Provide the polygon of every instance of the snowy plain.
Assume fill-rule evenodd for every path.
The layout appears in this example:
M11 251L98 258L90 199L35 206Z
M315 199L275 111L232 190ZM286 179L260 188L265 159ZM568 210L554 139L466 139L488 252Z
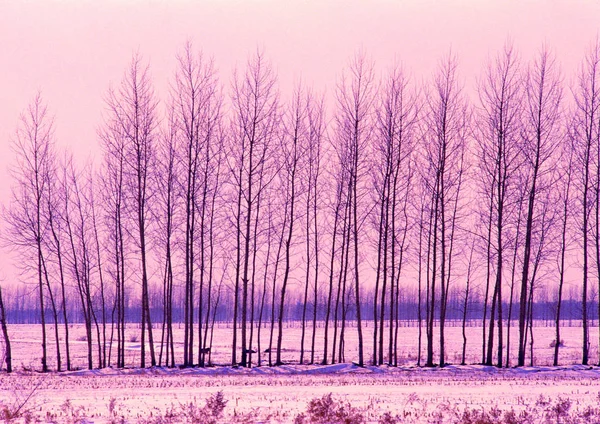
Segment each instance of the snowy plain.
M213 346L214 367L204 368L171 369L159 367L144 369L134 368L139 360L139 342L135 341L138 328L132 324L128 330L128 369L86 370L84 330L79 324L71 326L74 371L44 374L38 373L40 352L39 325L14 325L10 328L13 339L13 355L16 372L12 374L0 373L0 407L13 408L31 395L23 408L32 419L47 422L193 422L192 415L184 413L192 406L202 407L207 399L221 390L227 403L219 422L293 422L298 415L306 411L309 401L331 393L333 399L359 409L366 422L379 422L386 412L400 422L464 422L464 410L513 410L517 415L526 411L536 411L541 422L556 422L550 414L562 400L568 400L570 409L579 413L600 406L600 367L576 365L579 360L581 328L577 326L562 328L561 367L551 367L554 328L541 326L534 327L534 367L498 369L479 365L459 365L462 342L461 327L447 327L449 366L442 369L416 367L418 328L410 326L400 328L399 367L357 367L351 363L356 357L356 328L347 328L346 363L322 366L298 364L300 329L298 325L288 326L284 341L284 360L290 364L277 367L234 368L226 365L230 360L231 327L223 324L216 329ZM467 364L477 364L481 359L481 327L467 327ZM598 327L591 328L591 364L598 361ZM50 366L54 368L52 339L49 345ZM317 346L316 359L320 361L323 347ZM513 327L511 334L514 343L518 335ZM586 422L596 422L593 413ZM370 352L369 337L365 351ZM263 336L268 341L268 331Z

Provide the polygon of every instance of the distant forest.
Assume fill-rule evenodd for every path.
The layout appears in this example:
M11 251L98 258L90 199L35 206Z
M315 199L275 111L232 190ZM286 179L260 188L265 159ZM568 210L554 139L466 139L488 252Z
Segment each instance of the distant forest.
M560 363L561 327L574 319L581 328L581 364L589 364L590 328L600 313L600 40L594 41L573 74L565 75L550 47L544 45L533 57L522 58L510 42L483 64L473 87L464 87L458 58L449 53L423 82L398 65L378 68L363 51L350 59L328 97L299 82L291 92L280 93L275 72L262 51L254 52L228 81L221 81L213 61L188 42L178 53L168 92L159 97L153 87L149 64L136 53L120 81L106 90L103 122L96 134L102 153L93 163L81 164L56 145L53 116L39 93L23 111L12 139L11 196L3 208L2 244L13 251L22 281L0 289L0 310L7 368L10 364L10 324L35 322L40 328L42 372L48 371L48 355L56 355L58 370L71 369L69 323L85 324L89 367L125 367L125 325L139 323L140 366L206 366L215 322L227 321L232 325L231 365L251 367L255 350L269 348L269 366L281 365L282 339L290 320L301 327L298 363L334 363L344 357L344 332L357 332L358 365L397 365L404 321L419 327L418 366L446 366L446 325L481 326L482 364L504 367L525 365L536 319L555 327L554 365ZM173 324L183 325L183 340L174 340ZM183 356L175 352L174 343L183 343ZM315 352L317 338L324 351Z
M452 326L461 325L464 317L468 326L480 326L484 308L483 299L476 293L470 296L465 315L464 310L464 293L455 290L448 295L447 320L453 321ZM11 291L10 303L5 300L7 322L14 324L41 324L41 319L38 301L35 297L26 296L16 291ZM417 326L419 322L419 305L415 291L408 296L401 296L398 307L398 319L402 325ZM557 310L557 300L540 299L533 304L533 318L537 325L551 326L555 325ZM580 299L564 299L562 303L560 318L563 326L581 326L582 309ZM304 307L303 300L299 293L291 293L284 309L284 322L289 326L301 325ZM232 292L227 292L214 307L215 322L222 324L233 324L233 300ZM158 293L150 298L150 313L154 328L160 328L162 324L163 309L162 300ZM69 302L67 310L67 323L72 324L81 324L85 322L80 302ZM132 304L125 307L125 322L140 325L141 309L140 304ZM361 312L367 316L372 316L374 312L374 301L372 291L367 293L361 301ZM179 302L174 304L172 310L173 323L180 324L184 323L184 314L183 297ZM326 303L326 297L320 295L317 304L317 326L323 326L326 316L326 309L318 306ZM592 299L588 304L590 311L588 315L591 326L597 325L598 316L597 301ZM345 318L350 321L356 321L355 307L349 305ZM45 320L50 322L53 316L51 308L45 308ZM270 305L265 305L264 313L269 317L271 313ZM516 301L512 306L513 310L518 310L519 305ZM58 322L64 324L64 318L58 315ZM506 310L510 307L505 301L502 307ZM385 320L389 321L388 311L385 311ZM112 311L109 307L104 314L109 315ZM309 301L307 308L313 308L313 304ZM372 325L372 320L368 320L368 325ZM270 325L268 321L261 325Z

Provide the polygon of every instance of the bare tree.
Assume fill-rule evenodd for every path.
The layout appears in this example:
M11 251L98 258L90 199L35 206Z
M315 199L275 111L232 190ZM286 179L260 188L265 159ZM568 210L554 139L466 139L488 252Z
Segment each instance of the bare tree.
M321 180L325 133L326 131L325 125L324 98L317 99L313 97L308 105L309 134L308 141L308 168L307 213L307 232L309 232L309 217L312 212L313 236L314 248L313 252L314 256L313 306L311 349L311 364L315 362L315 351L317 322L318 300L319 263L320 247L320 226L319 217L320 205L323 191L320 186ZM307 280L308 278L308 262L307 264ZM311 199L312 201L312 211L311 208Z
M594 189L598 192L598 187L594 185L594 171L598 169L598 163L594 170L594 159L598 160L598 153L600 137L600 39L596 39L583 60L574 92L575 103L573 133L574 144L576 151L576 167L579 181L576 187L581 204L579 224L581 225L582 237L583 272L582 279L582 327L583 331L582 340L582 364L587 365L589 360L589 347L588 299L590 264L589 266L590 249L589 245L592 229L590 220L592 212L598 209L598 194L593 199ZM595 181L598 185L598 177Z
M554 367L558 365L559 349L562 343L561 341L560 326L563 292L566 270L566 255L569 248L569 240L566 235L570 233L569 228L570 216L571 212L570 207L573 201L571 192L574 168L573 166L574 154L574 149L571 143L563 143L561 154L560 171L561 174L558 180L560 192L560 205L562 206L561 223L561 233L559 251L559 257L557 263L559 275L558 296L556 309L555 324L556 331L555 336L554 356L553 363Z
M64 165L62 181L65 205L64 211L65 227L69 242L70 251L67 259L72 277L75 281L78 295L80 300L86 333L88 370L93 368L93 323L97 322L94 309L91 277L92 267L91 247L92 241L90 230L91 220L89 205L84 196L84 189L81 174L76 171L72 157ZM99 348L98 359L101 367L102 356ZM98 343L101 343L98 336Z
M6 312L2 295L2 288L0 285L0 324L3 336L5 350L3 359L6 364L6 369L8 373L12 373L12 353L10 341L7 326ZM0 364L1 367L1 361Z
M358 53L354 57L338 85L336 98L338 106L335 118L336 124L336 147L341 160L341 164L348 176L347 195L348 202L347 249L352 244L354 292L358 338L358 366L364 366L364 347L362 329L360 277L359 238L359 229L362 225L364 212L359 204L365 194L365 188L364 175L367 164L366 158L369 153L369 143L372 138L374 92L375 88L373 64L367 59L364 53ZM343 343L343 328L342 326L341 343Z
M20 262L25 273L35 272L37 280L42 338L42 351L41 360L42 372L48 372L46 322L45 312L44 267L45 253L43 249L46 233L46 223L44 219L44 210L48 187L48 174L54 160L53 120L50 116L40 94L37 95L20 117L20 121L12 145L16 158L11 173L14 183L12 194L11 207L5 211L5 218L8 224L8 231L6 235L10 240L11 246L20 251L27 260Z
M242 352L241 365L246 367L248 353L251 348L248 344L248 308L250 289L250 264L252 256L253 222L253 214L257 212L257 202L260 191L261 175L267 170L266 162L271 161L278 121L278 94L275 86L276 80L273 72L261 53L257 53L249 59L245 73L234 77L232 100L233 113L231 125L232 153L230 166L237 193L237 211L236 216L237 252L235 290L234 320L232 354L232 364L237 364L238 293L241 285L242 298L241 303L241 348Z
M177 58L178 65L171 94L176 129L175 134L182 146L178 161L182 164L184 176L181 181L185 211L185 236L184 247L185 269L184 322L184 367L193 365L195 304L198 304L198 341L199 349L203 349L203 296L205 292L204 281L211 266L206 255L210 212L210 200L214 182L212 177L218 144L216 140L220 137L221 106L222 102L213 61L205 59L202 53L194 53L192 45L188 42ZM199 362L205 357L199 353ZM199 279L199 287L194 286ZM196 300L196 291L199 296Z
M471 288L471 282L473 270L473 256L475 249L475 240L473 240L469 255L466 280L464 292L464 301L462 307L462 337L463 341L462 348L461 365L465 365L466 361L466 348L467 344L466 327L467 318L468 314L469 300L469 296Z
M282 364L281 354L283 331L283 319L286 291L290 280L292 247L293 248L295 224L299 217L298 206L301 188L299 180L302 176L300 167L304 165L309 135L309 126L308 117L310 100L300 84L295 91L292 102L283 120L285 131L282 138L281 153L282 164L280 173L286 201L290 206L285 211L289 211L289 215L285 220L287 224L286 228L284 258L285 256L284 273L281 291L281 298L279 303L278 326L277 353L276 365ZM304 363L304 348L306 305L308 294L308 280L306 281L304 295L305 302L303 310L300 355L300 363Z
M494 339L494 323L497 322L498 333L497 366L501 367L503 363L503 305L502 290L504 283L503 276L505 268L505 251L507 243L507 228L511 222L511 195L515 182L513 176L519 164L519 147L522 81L519 70L519 63L512 46L507 44L494 62L489 65L484 76L479 83L478 89L481 106L478 115L478 135L479 175L481 179L481 190L485 197L490 199L490 211L486 214L490 219L485 238L488 248L488 262L495 257L495 281L493 289L486 358L485 363L492 366ZM491 264L487 262L488 276L486 291L486 308L489 289L489 272ZM493 245L493 253L489 250Z
M509 305L507 320L506 362L504 366L509 367L511 362L510 350L511 348L511 327L513 316L513 310L514 298L516 294L515 289L515 284L517 281L517 272L519 257L519 252L522 247L522 236L523 218L525 207L527 192L527 180L524 176L524 172L518 172L516 178L518 182L516 193L512 194L517 196L514 207L518 211L515 219L516 227L512 232L512 251Z
M451 268L453 256L457 215L461 197L461 188L465 166L465 155L469 113L464 96L457 80L457 60L450 54L441 64L435 77L432 92L428 93L424 122L426 126L422 167L424 188L430 198L429 222L428 227L428 267L427 354L426 366L433 366L433 334L435 307L436 284L439 284L440 293L439 324L440 348L440 366L445 366L445 340L444 325L447 303L448 287L452 277Z
M91 221L92 241L96 251L92 253L94 266L98 280L99 302L101 321L102 325L101 336L97 320L96 325L98 336L99 350L101 353L99 360L100 365L103 369L108 366L107 351L107 307L105 277L103 270L103 258L102 254L103 248L100 233L101 229L98 221L96 197L95 192L96 188L94 176L91 165L87 177L87 182L88 192L86 193L91 215Z
M342 219L343 197L343 189L344 183L341 178L335 178L335 197L333 211L334 219L331 235L331 246L328 278L329 282L325 321L324 326L324 347L322 365L327 364L329 340L329 325L332 312L332 306L334 291L335 270L334 269L337 252L337 248L340 220ZM335 356L335 340L337 328L337 306L334 316L334 329L332 363ZM341 251L344 252L343 245ZM339 292L339 284L338 289Z
M177 153L178 147L176 133L178 127L172 107L169 111L168 129L162 135L160 139L158 156L160 157L158 172L156 174L160 205L160 211L156 214L160 225L158 238L164 246L163 289L163 319L161 331L161 339L158 363L162 367L164 351L164 363L171 367L175 367L173 320L174 263L174 256L176 221L176 214L178 210L177 177L179 169L177 161Z
M394 324L398 316L394 306L398 307L397 298L400 290L397 284L402 267L402 261L406 238L411 224L408 218L407 207L411 204L412 170L413 133L417 118L418 107L416 94L409 91L407 79L401 68L395 67L389 73L382 86L383 91L377 111L374 169L377 169L373 184L377 197L376 202L379 209L377 221L378 232L377 265L374 301L373 363L380 365L384 363L384 320L387 307L386 298L389 294L389 331L388 358L390 365L394 362L397 339ZM378 292L381 281L381 293Z
M51 279L50 274L54 275L52 268L51 253L53 252L52 239L46 230L47 235L43 240L43 248L47 253L43 256L42 264L44 279L47 287L47 291L53 319L53 324L56 352L56 365L57 371L62 371L62 361L60 345L59 326L58 310L53 289L53 285L54 279ZM43 200L43 208L42 213L46 228L52 227L54 218L53 205L50 199L53 195L54 183L57 177L56 170L56 157L48 165L46 178L47 180L47 188L45 197Z
M48 225L51 233L51 237L48 241L48 248L54 257L55 255L60 285L62 314L65 336L65 342L67 370L71 370L70 342L69 337L69 322L67 312L65 263L64 259L65 253L62 242L64 237L64 193L61 189L61 179L57 172L56 163L52 171L52 177L49 182L49 192L47 198L47 202L46 209Z
M306 134L303 138L301 148L305 157L300 166L302 175L298 178L304 192L305 236L306 262L301 329L300 363L304 363L304 356L306 331L307 311L309 303L309 291L311 280L311 270L314 262L314 272L312 306L312 331L310 364L314 363L318 294L319 262L319 224L318 217L320 188L319 183L322 169L322 147L325 129L323 105L323 99L317 100L309 91L306 95Z
M525 340L528 301L531 297L528 288L529 279L534 280L530 273L532 242L534 234L534 226L536 222L536 200L539 194L549 189L548 179L553 169L554 162L553 157L559 144L563 140L559 121L561 112L560 107L562 96L561 76L553 55L544 47L537 58L530 66L527 73L525 87L525 102L523 137L524 144L523 149L525 160L524 167L529 171L528 202L526 224L524 236L523 268L521 284L519 323L519 347L518 366L524 365L526 347Z
M208 338L210 317L213 309L216 311L219 299L217 294L216 304L213 299L213 292L216 278L215 271L220 255L216 250L223 242L223 237L219 236L221 219L218 215L222 193L226 175L223 171L226 135L224 133L221 120L221 101L220 93L214 92L210 109L212 114L205 124L205 131L207 142L204 157L204 177L205 191L203 195L203 210L202 221L204 234L202 244L207 251L203 256L204 265L202 269L206 276L203 280L207 280L206 295L206 309L204 323L204 337L199 330L199 365L204 367L207 350L210 354L212 343L212 334L214 330L214 319L210 330L211 334L210 344ZM202 298L200 298L199 321L199 327L202 327ZM225 273L224 265L221 259L222 273Z
M157 126L156 111L157 103L150 79L148 66L144 66L139 55L135 54L118 90L110 89L107 100L107 104L113 128L124 141L124 185L126 189L126 201L137 232L135 239L139 251L141 284L142 288L141 299L141 355L140 366L146 367L146 330L148 335L151 365L155 366L156 362L149 301L149 283L147 234L149 225L148 218L150 206L148 202L151 192L150 184L153 173Z
M126 319L125 312L127 304L125 282L127 266L126 261L127 257L125 248L129 235L126 229L127 223L124 186L125 182L125 139L120 124L114 115L109 114L105 118L104 126L98 130L104 152L104 162L101 177L103 184L107 189L104 193L104 207L105 225L107 229L110 247L108 257L108 272L114 280L114 299L111 317L111 341L109 351L109 358L111 354L112 342L114 335L114 326L116 320L117 344L117 367L125 367L125 335Z

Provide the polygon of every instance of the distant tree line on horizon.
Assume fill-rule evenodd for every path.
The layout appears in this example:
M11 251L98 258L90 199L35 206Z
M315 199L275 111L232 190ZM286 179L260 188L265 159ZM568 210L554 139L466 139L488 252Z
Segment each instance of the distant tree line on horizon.
M464 293L456 290L449 293L448 302L447 317L454 327L466 318L465 326L480 326L484 308L482 296L478 293L474 293L469 298L466 314L464 312ZM7 290L5 295L11 302L5 302L7 323L15 324L41 324L38 299L25 296L20 290ZM400 300L398 318L402 326L418 326L418 303L416 293L410 293L408 298L405 294ZM555 298L539 298L534 304L533 319L544 326L554 325L557 311ZM300 293L292 293L284 309L284 324L290 328L301 324L304 306ZM565 327L581 326L581 301L575 298L562 299L561 321ZM215 305L215 321L210 325L229 326L233 321L233 297L231 292L224 292L218 305ZM154 327L159 327L163 312L162 298L150 296L150 312ZM84 323L80 302L69 302L67 312L69 325L76 325ZM135 325L140 323L141 309L139 304L125 306L125 322ZM173 323L180 325L184 322L184 308L180 298L179 304L174 304L172 312ZM361 301L361 312L373 315L373 296L367 294ZM588 318L594 327L598 323L597 300L589 300L590 311ZM317 309L317 326L322 326L326 316L325 309ZM356 321L355 309L349 307L345 318L350 321ZM52 309L45 307L45 321L52 320ZM318 303L323 304L327 298L320 294ZM58 322L63 325L63 318L59 315ZM505 301L502 308L508 309L509 305ZM518 308L518 302L514 302L513 308ZM368 325L372 325L372 320L368 320ZM266 309L266 313L270 314L270 309ZM312 309L312 302L307 306ZM263 326L270 324L264 321Z
M296 319L302 326L298 363L333 363L343 360L347 331L357 332L358 365L397 365L402 320L414 320L419 330L417 364L429 367L446 365L446 321L471 322L477 319L482 327L481 363L503 367L533 363L533 322L550 310L557 342L564 319L581 320L581 364L590 362L590 325L600 314L600 39L588 50L572 81L567 83L554 54L545 46L529 61L522 60L510 42L484 65L470 97L459 79L457 57L444 56L430 79L419 85L398 65L379 75L365 52L355 54L337 82L332 103L300 82L282 101L275 73L261 52L250 55L245 68L235 70L229 88L220 83L214 62L188 43L180 50L168 93L160 100L154 90L148 66L136 53L119 84L106 91L104 120L97 133L104 156L83 166L55 145L53 119L39 94L22 113L13 139L12 194L4 209L3 245L14 250L24 284L0 291L0 315L6 348L10 350L8 331L25 295L27 310L36 312L41 331L41 371L47 372L49 350L55 349L57 370L71 369L69 323L85 323L88 367L125 367L126 325L139 323L141 350L139 366L207 366L215 322L232 321L231 365L265 365L257 353L268 349L268 365L280 365L285 323ZM176 355L173 324L183 323L183 356ZM559 364L560 341L556 343L553 362ZM49 346L47 331L54 331L55 346ZM516 359L510 356L512 342L518 346ZM317 337L324 349L316 352Z

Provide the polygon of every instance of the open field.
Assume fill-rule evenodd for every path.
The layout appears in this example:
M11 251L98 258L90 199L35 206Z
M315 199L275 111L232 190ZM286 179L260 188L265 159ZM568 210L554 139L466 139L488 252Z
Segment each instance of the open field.
M568 400L571 417L587 415L589 420L571 422L598 422L600 415L594 415L600 398L600 369L585 367L498 370L481 366L450 367L442 370L406 368L396 369L362 369L349 365L342 364L328 367L290 366L274 369L235 370L226 367L219 370L126 370L84 371L45 375L22 373L0 376L0 404L13 407L33 392L24 409L36 420L62 422L170 422L190 422L190 404L200 409L207 398L221 390L227 403L219 422L293 422L297 415L305 411L310 400L332 393L334 400L347 402L363 416L366 422L378 422L386 412L407 422L463 422L465 410L486 411L514 411L517 417L525 412L537 415L537 422Z
M39 325L9 325L9 331L11 336L13 367L17 369L36 370L41 368L40 361L41 349L40 345L41 331ZM553 327L544 326L538 321L534 327L533 365L538 366L552 365L554 349L551 345L555 337L555 331ZM559 365L573 365L581 362L581 338L582 330L575 321L572 326L564 326L561 330L561 338L564 343L560 350ZM231 324L220 324L216 327L212 345L211 362L217 365L231 365L231 349L232 331ZM399 329L398 358L399 365L416 365L418 350L418 328L414 326L404 326ZM75 369L87 367L87 344L83 325L70 325L70 337L72 364ZM290 363L299 363L301 331L299 323L289 323L284 330L282 356L284 361ZM462 349L462 329L458 326L447 325L446 330L446 362L460 365ZM481 364L482 349L481 345L482 329L479 322L479 326L469 326L466 331L467 337L466 364ZM131 367L139 366L140 356L140 333L139 325L129 324L126 333L126 366ZM345 362L357 361L358 355L357 332L355 327L347 327L345 338ZM372 322L366 321L363 328L365 348L365 361L370 361L372 354ZM590 364L598 363L598 327L590 327ZM48 326L48 364L51 369L56 367L56 355L53 326ZM182 361L183 349L183 328L175 325L175 359L177 364ZM323 329L321 325L317 330L315 360L318 364L323 358ZM518 329L514 323L511 329L511 363L516 363L518 336ZM262 361L268 361L268 357L269 327L262 329L261 341ZM310 358L310 331L307 331L305 346L305 361ZM434 349L436 362L438 359L439 336L436 328L434 336ZM421 354L423 359L425 353L425 329L423 329ZM160 340L160 327L156 326L154 330L155 341ZM59 325L59 334L62 341L64 328ZM257 349L255 330L253 348ZM387 353L387 328L386 330L385 350ZM530 364L528 347L526 364ZM97 346L94 343L94 357L95 359ZM116 354L113 349L112 358L113 362ZM64 341L61 347L64 358ZM253 363L256 364L257 358L253 355ZM155 343L158 356L159 344ZM0 356L3 350L0 340ZM330 342L332 339L332 330L330 330ZM110 328L106 335L110 338Z
M154 368L142 370L134 368L139 359L139 343L134 341L139 330L133 324L128 330L128 362L133 367L125 369L84 370L86 346L83 326L72 325L72 356L77 371L43 374L27 370L39 368L39 327L29 325L14 325L10 327L13 342L13 355L16 372L11 375L0 373L0 410L14 412L22 404L17 421L72 422L293 422L300 413L309 418L307 410L310 401L331 393L333 401L344 405L345 411L353 411L367 422L383 422L384 418L407 422L473 422L473 413L499 417L497 422L510 422L511 416L519 422L588 422L600 422L600 368L575 365L579 360L581 327L564 327L563 333L564 346L561 350L561 367L551 367L553 327L534 327L534 367L500 369L475 365L428 369L416 367L418 328L402 326L400 334L400 368L372 367L360 368L348 363L325 366L291 365L246 369L223 366L183 369ZM213 346L213 362L226 365L230 360L231 327L221 326L216 330ZM284 359L294 364L298 363L300 329L294 325L286 330ZM459 364L462 339L460 327L447 327L448 362ZM468 327L467 362L479 363L481 352L481 327ZM206 416L205 401L221 391L227 404L219 417ZM356 358L356 330L348 328L346 362ZM592 364L597 360L597 328L591 328ZM54 346L49 343L49 359L53 358ZM511 337L515 340L518 333L513 329ZM317 359L323 354L319 345Z

